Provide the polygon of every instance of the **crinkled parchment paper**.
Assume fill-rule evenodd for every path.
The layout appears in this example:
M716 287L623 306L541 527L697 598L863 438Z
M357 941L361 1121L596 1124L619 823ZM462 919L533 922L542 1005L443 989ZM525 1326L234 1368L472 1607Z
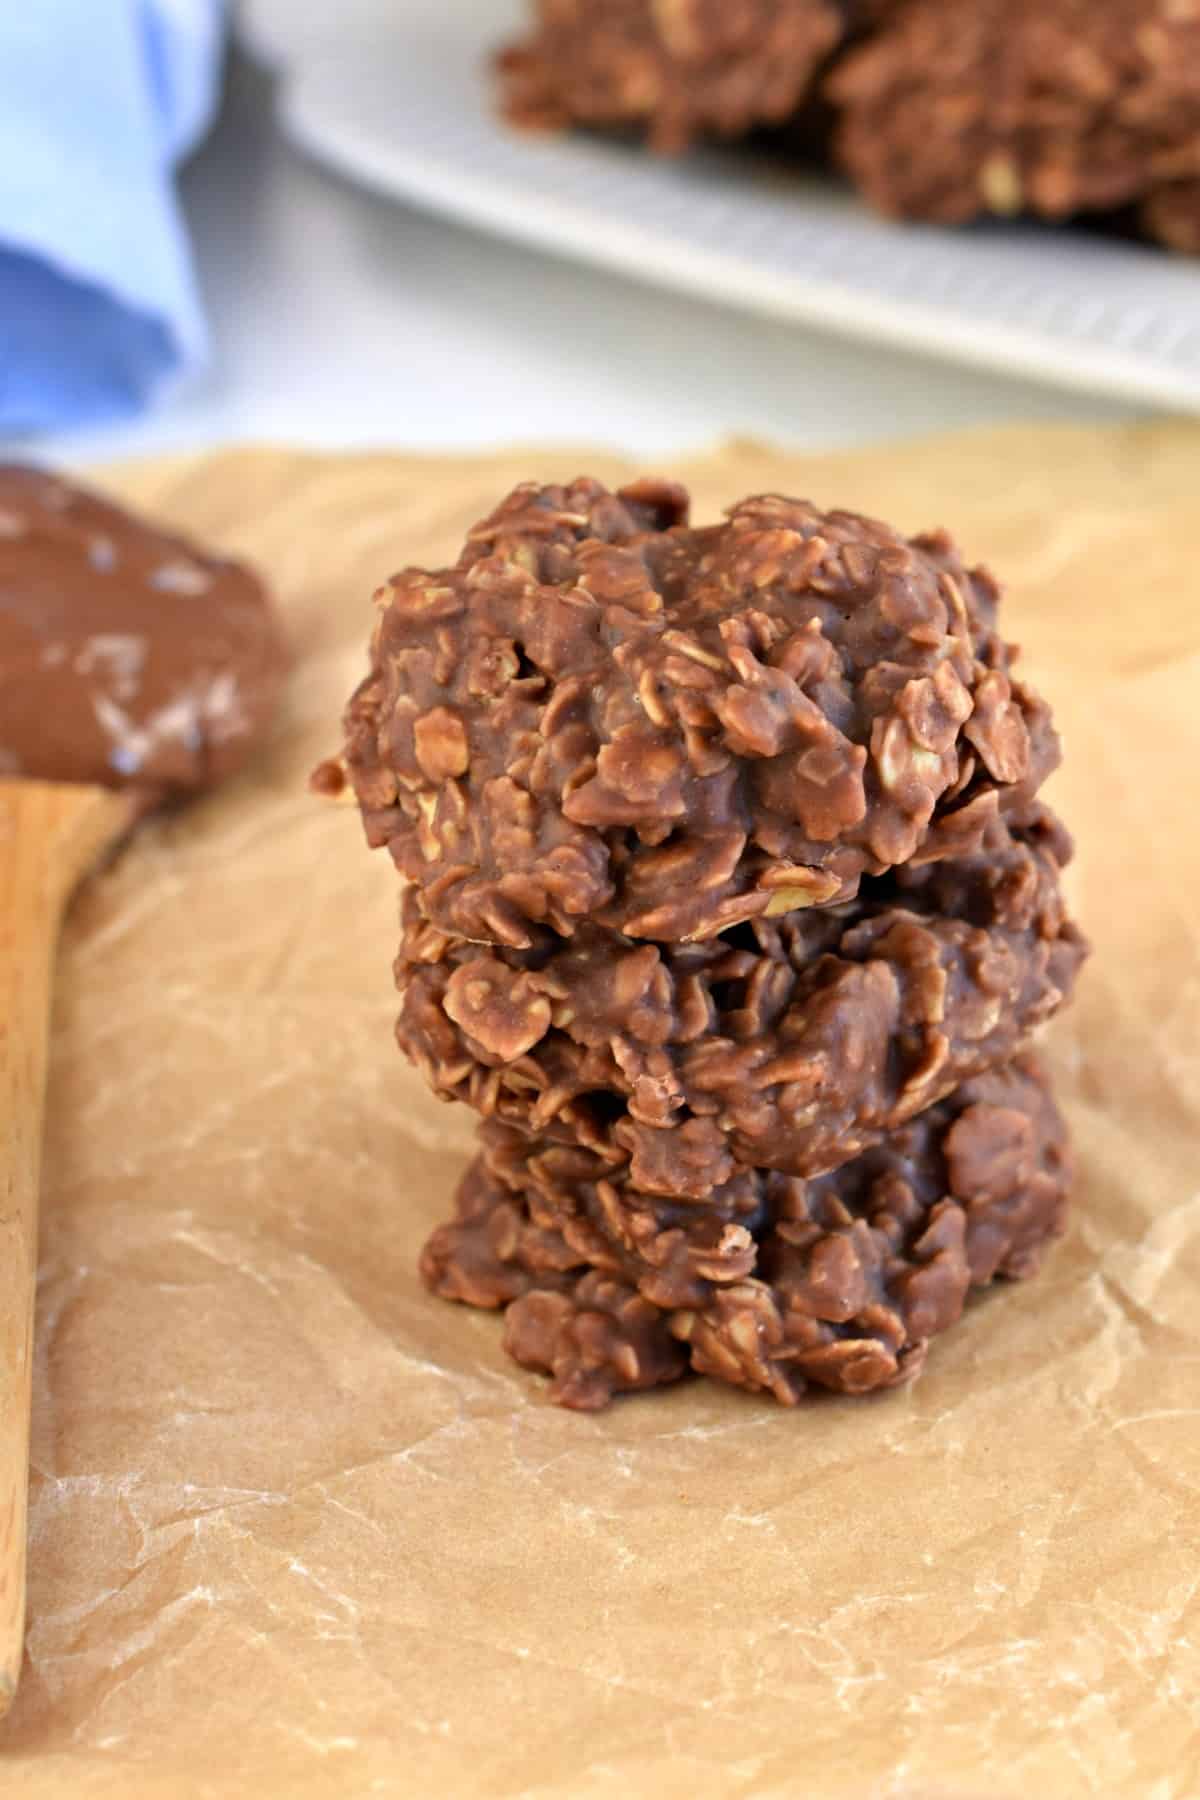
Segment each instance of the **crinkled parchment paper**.
M462 460L237 453L118 474L125 494L257 559L275 576L298 656L288 719L253 772L175 819L153 823L78 897L60 961L50 1095L33 1459L30 1625L24 1685L0 1740L0 1787L32 1800L420 1795L961 1800L1194 1800L1200 1782L1200 431L1164 426L1118 432L1018 431L816 458L735 445L686 468L702 519L742 492L777 487L875 511L910 529L944 522L1009 580L1008 622L1064 725L1069 757L1054 791L1081 844L1072 886L1097 954L1049 1045L1081 1153L1074 1228L1038 1281L989 1294L934 1349L918 1386L869 1401L821 1400L793 1411L697 1381L587 1417L560 1412L501 1354L497 1319L428 1299L413 1275L418 1244L448 1208L473 1121L430 1100L391 1044L396 888L387 858L366 854L353 812L308 797L307 768L336 745L338 710L362 666L373 584L401 562L441 559L512 480L623 472L612 457L544 449Z

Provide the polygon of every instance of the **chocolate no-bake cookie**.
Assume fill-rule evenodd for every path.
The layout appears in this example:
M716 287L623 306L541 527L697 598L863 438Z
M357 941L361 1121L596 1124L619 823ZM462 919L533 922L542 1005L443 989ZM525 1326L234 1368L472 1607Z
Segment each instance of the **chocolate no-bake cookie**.
M690 528L682 489L647 480L612 494L592 480L518 489L474 529L453 568L403 571L381 590L370 674L349 707L346 759L372 844L386 844L434 925L471 940L527 948L541 925L568 936L586 920L633 937L675 942L705 939L753 917L773 917L852 896L860 878L911 860L970 853L999 814L1018 813L1059 757L1046 706L1011 674L1014 653L995 631L996 587L986 571L968 569L944 533L908 540L879 522L770 494L740 502L718 526Z
M1171 0L969 0L897 0L884 8L874 34L842 60L829 77L826 90L840 117L834 139L839 160L872 203L885 213L949 222L1026 212L1053 219L1125 206L1164 184L1200 176L1200 11Z
M1030 827L1012 834L997 820L975 854L865 882L856 900L835 907L806 909L686 946L644 944L589 926L565 943L546 932L529 952L502 951L450 938L423 921L415 894L407 895L405 936L396 970L403 997L398 1039L437 1092L537 1135L561 1137L632 1161L633 1181L646 1191L702 1195L741 1165L810 1174L836 1166L971 1076L1006 1060L1069 994L1083 952L1079 935L1064 913L1058 874L1070 846L1052 818L1039 809Z
M524 127L557 128L570 124L635 128L659 151L676 152L698 137L739 137L757 126L781 122L796 112L807 97L818 68L842 36L845 10L834 0L564 0L538 0L531 36L503 51L498 59L505 111L512 122Z
M767 1172L744 1172L703 1203L680 1197L652 1202L590 1152L554 1145L531 1153L525 1137L495 1123L485 1128L483 1152L463 1179L454 1221L437 1229L422 1255L422 1274L435 1293L481 1307L506 1307L505 1344L517 1361L553 1375L555 1399L579 1408L602 1406L616 1391L659 1385L691 1368L792 1404L809 1384L857 1394L912 1378L924 1361L928 1340L958 1319L970 1287L1034 1273L1047 1244L1062 1231L1070 1169L1065 1133L1044 1073L1031 1057L970 1081L837 1171L808 1180Z
M352 780L370 844L388 847L403 881L398 1040L437 1093L480 1112L482 1152L461 1186L455 1220L434 1232L421 1261L426 1283L446 1297L508 1309L505 1343L517 1361L553 1374L555 1398L585 1408L694 1370L793 1401L808 1383L859 1393L914 1375L930 1337L955 1321L970 1285L1029 1272L1063 1220L1068 1168L1062 1124L1026 1042L1069 994L1086 947L1065 912L1059 883L1071 841L1037 794L1059 751L1047 707L1011 674L1015 653L996 631L997 585L939 533L910 540L870 519L771 494L742 501L717 526L691 528L683 489L647 480L613 493L584 478L564 487L521 486L473 531L452 568L406 571L380 589L370 671L348 705L343 756L320 772L324 788Z

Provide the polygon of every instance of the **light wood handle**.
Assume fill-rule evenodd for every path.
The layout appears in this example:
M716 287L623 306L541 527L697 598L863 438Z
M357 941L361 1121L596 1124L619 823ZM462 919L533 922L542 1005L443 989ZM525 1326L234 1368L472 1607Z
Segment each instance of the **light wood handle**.
M21 1666L25 1608L26 1533L34 1299L37 1257L37 1215L50 1005L55 947L64 906L79 878L103 850L124 835L137 815L138 803L129 796L90 787L0 779L0 1716L13 1700Z

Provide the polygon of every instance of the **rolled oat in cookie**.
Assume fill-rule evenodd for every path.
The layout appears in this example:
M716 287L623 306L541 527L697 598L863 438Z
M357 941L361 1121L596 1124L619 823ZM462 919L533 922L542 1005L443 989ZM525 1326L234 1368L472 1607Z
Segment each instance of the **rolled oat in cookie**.
M944 533L909 540L879 522L772 494L739 502L720 525L690 528L684 490L646 480L614 493L584 478L566 486L520 487L471 533L454 567L405 570L380 589L371 670L347 710L345 760L372 844L386 845L434 926L475 942L528 949L542 926L569 937L586 921L634 938L676 943L710 939L746 920L779 917L853 896L860 879L914 859L969 853L997 817L1023 809L1060 754L1046 706L1012 674L1015 651L996 634L997 586L985 571L968 569Z
M505 49L497 60L504 109L511 123L533 129L557 129L570 125L637 129L658 152L678 152L699 137L741 137L756 127L781 122L795 113L807 98L817 71L844 34L844 8L834 0L603 0L538 0L531 35Z
M1027 213L1051 219L1126 206L1164 185L1200 177L1200 11L1187 0L898 0L883 9L876 32L841 61L827 78L826 93L839 114L834 143L839 160L870 201L884 213L955 223L990 214L1006 217Z

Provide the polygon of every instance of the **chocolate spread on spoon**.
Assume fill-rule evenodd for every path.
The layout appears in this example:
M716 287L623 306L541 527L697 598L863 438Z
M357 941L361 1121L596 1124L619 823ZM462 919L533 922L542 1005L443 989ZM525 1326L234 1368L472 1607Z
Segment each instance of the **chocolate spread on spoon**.
M214 555L53 474L22 466L0 465L0 774L184 793L209 786L237 768L251 751L276 703L288 661L264 586L247 566Z

